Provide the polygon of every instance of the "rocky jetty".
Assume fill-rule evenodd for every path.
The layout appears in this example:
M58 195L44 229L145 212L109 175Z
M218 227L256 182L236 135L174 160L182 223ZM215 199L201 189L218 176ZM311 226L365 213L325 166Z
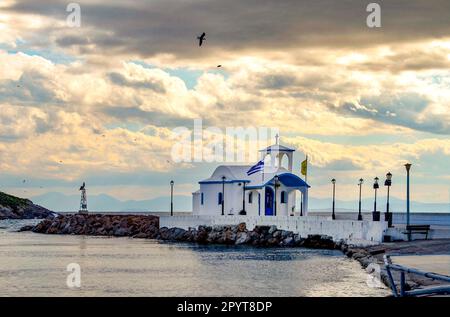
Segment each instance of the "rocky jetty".
M221 226L201 226L187 230L179 228L159 228L159 218L155 216L127 215L73 214L71 215L60 215L52 219L46 219L33 227L26 226L20 230L25 231L30 230L37 233L56 234L94 235L109 236L126 236L136 238L145 238L169 241L191 242L201 244L247 245L267 247L302 247L324 249L339 249L341 244L333 242L332 237L321 235L313 235L303 238L293 232L279 229L275 226L257 226L251 231L247 229L245 224Z
M161 240L194 242L201 244L247 245L269 247L303 247L323 249L335 249L340 247L340 244L336 244L331 237L322 235L310 235L306 238L303 238L293 232L284 230L280 230L275 226L257 226L251 231L247 230L245 223L237 225L201 226L187 230L179 228L161 228L156 238Z
M91 214L72 214L70 215L60 215L52 219L46 219L41 222L31 229L33 232L49 234L65 234L86 235L109 236L128 236L138 238L154 238L158 235L159 222L159 218L155 216L137 215L113 215ZM30 228L23 228L20 230L25 230Z
M40 219L49 217L53 217L55 213L45 208L38 205L33 204L33 202L27 199L17 197L1 192L0 193L0 220L5 219Z

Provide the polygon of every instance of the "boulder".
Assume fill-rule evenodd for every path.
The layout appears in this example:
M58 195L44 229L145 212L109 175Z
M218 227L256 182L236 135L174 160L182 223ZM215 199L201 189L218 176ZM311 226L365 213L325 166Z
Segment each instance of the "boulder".
M35 226L27 225L22 227L17 231L21 232L26 231L31 231L34 227Z
M282 241L282 245L285 246L292 246L296 243L295 242L293 237L287 237Z
M235 243L236 245L247 244L250 240L251 239L249 234L246 232L239 232L237 235Z
M246 223L241 223L237 226L237 230L238 232L242 232L246 231Z
M273 234L277 229L278 228L274 225L270 226L270 227L268 231L268 234Z

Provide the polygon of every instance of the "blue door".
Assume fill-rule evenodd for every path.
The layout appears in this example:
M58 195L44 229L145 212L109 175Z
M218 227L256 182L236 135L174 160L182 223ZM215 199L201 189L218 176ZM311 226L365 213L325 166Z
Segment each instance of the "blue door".
M272 189L268 187L266 187L265 194L265 215L268 216L273 216L274 210L273 199L274 201L274 193Z

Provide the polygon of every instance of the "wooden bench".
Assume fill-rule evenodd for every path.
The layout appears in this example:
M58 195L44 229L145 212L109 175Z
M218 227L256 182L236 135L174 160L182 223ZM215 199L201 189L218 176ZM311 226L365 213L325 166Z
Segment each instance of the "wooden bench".
M406 228L406 232L403 233L411 234L415 233L420 234L424 234L426 235L425 239L429 238L428 237L428 233L430 230L430 225L407 225Z

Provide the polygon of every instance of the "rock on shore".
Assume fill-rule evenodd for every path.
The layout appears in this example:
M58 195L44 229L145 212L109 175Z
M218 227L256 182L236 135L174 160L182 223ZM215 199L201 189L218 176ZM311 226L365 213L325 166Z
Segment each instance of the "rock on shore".
M54 217L55 213L45 208L38 205L33 204L33 202L27 199L17 197L0 192L0 220L5 219L38 219L50 217Z
M46 219L31 229L33 232L51 234L64 234L87 235L114 236L129 236L139 238L155 238L158 233L159 223L159 218L155 216L137 215L125 215L77 214L71 215L60 215L53 219Z
M245 223L237 225L201 226L187 230L179 228L168 228L164 227L159 230L159 234L155 237L158 239L172 241L182 241L193 242L201 244L216 244L239 245L248 245L270 247L303 247L323 249L335 249L339 247L332 239L332 237L321 235L310 235L306 238L303 238L293 232L284 230L280 230L275 226L257 226L251 231L247 230Z

